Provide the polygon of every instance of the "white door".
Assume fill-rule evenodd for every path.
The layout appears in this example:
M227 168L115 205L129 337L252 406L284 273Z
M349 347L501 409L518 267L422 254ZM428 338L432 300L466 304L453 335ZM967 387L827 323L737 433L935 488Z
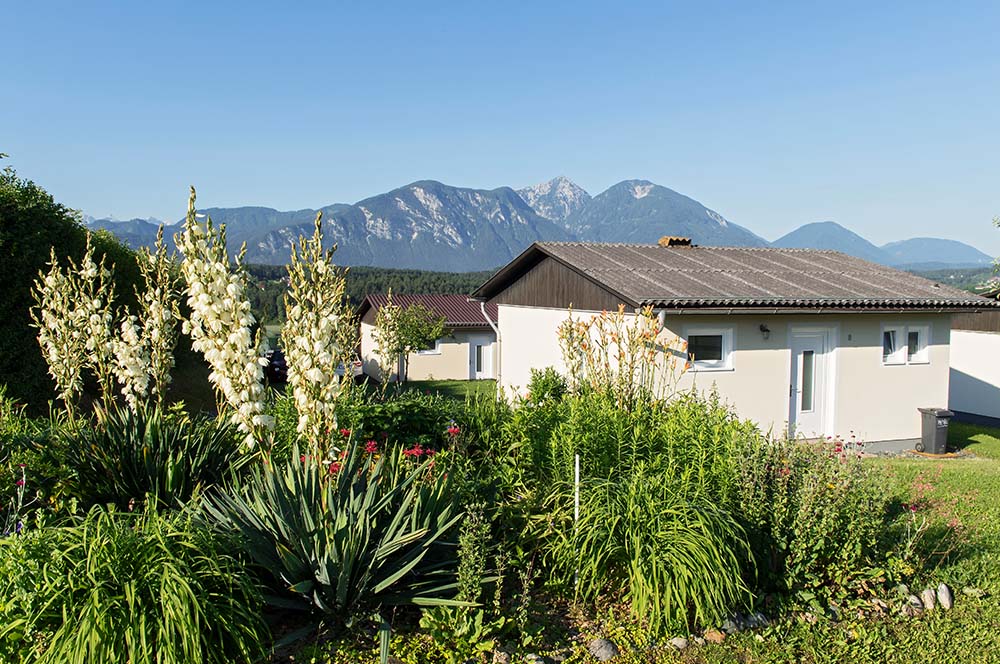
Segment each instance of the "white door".
M492 359L493 338L484 335L482 336L471 336L469 340L470 346L470 369L469 378L475 380L482 379L493 378Z
M830 407L828 377L832 361L832 332L827 330L791 330L791 371L789 393L789 434L809 438L817 438L827 435L828 421L828 411Z

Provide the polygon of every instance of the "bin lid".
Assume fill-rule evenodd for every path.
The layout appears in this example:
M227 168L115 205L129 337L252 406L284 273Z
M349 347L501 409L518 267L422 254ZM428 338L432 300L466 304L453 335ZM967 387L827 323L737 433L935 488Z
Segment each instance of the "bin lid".
M945 408L923 407L917 409L922 413L931 414L940 417L949 418L954 416L953 412Z

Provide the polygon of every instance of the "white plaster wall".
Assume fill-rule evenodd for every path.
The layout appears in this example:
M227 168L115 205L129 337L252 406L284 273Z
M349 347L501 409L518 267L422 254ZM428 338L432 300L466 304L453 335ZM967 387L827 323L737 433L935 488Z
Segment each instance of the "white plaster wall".
M727 315L672 314L666 317L666 330L681 337L687 327L734 327L734 353L731 371L688 371L677 381L680 389L718 390L721 397L736 408L739 414L780 435L787 428L791 361L789 337L792 327L834 327L836 347L832 359L833 410L828 435L855 436L868 441L916 438L920 435L920 415L916 408L927 406L945 407L948 400L950 315L924 315L841 314L791 315L742 314ZM514 389L523 394L533 368L552 366L564 372L556 331L567 316L566 310L500 305L499 318L501 334L501 382L505 389ZM883 324L930 325L929 363L920 365L883 366L881 360L881 333ZM759 325L764 324L770 329L769 339L764 340Z
M493 354L493 365L495 373L497 346L494 333L490 330L480 330L472 331L458 330L452 335L441 338L439 346L440 352L435 354L410 354L407 374L409 380L464 380L470 378L470 336L488 336L495 339L490 349ZM375 326L362 322L360 331L361 343L361 357L366 374L381 381L382 372L373 335ZM392 367L390 381L396 372L396 367Z
M979 331L951 330L951 371L949 401L949 407L953 410L992 417L1000 417L1000 333Z

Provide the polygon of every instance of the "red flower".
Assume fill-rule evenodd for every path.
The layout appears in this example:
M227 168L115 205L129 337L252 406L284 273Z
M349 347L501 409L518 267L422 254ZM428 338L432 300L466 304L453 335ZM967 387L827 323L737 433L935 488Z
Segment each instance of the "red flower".
M25 485L25 481L22 479L20 479L15 482L15 486L18 487L22 487Z
M350 437L351 433L350 429L343 428L339 430L339 432L342 437L346 438Z
M459 427L453 424L453 425L449 426L446 432L449 436L455 437L455 436L459 435L460 431Z
M307 458L306 455L301 455L300 458L300 462L305 463Z
M329 474L335 474L341 470L342 464L338 462L332 462L329 467Z
M424 450L424 454L430 457L435 455L436 454L436 450L429 448L428 448Z
M365 452L369 454L373 454L377 452L377 444L375 440L370 440L366 442L365 448Z
M341 451L338 454L338 458L343 459L347 458L348 452L346 449Z
M422 448L419 443L414 445L414 447L403 451L404 456L416 458L421 456L425 452Z

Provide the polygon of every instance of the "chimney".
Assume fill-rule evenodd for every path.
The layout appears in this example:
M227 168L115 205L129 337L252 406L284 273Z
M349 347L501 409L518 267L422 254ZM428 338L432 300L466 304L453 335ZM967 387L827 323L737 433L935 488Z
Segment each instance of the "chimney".
M693 246L690 238L671 236L663 236L658 241L658 245L662 247L689 247Z

